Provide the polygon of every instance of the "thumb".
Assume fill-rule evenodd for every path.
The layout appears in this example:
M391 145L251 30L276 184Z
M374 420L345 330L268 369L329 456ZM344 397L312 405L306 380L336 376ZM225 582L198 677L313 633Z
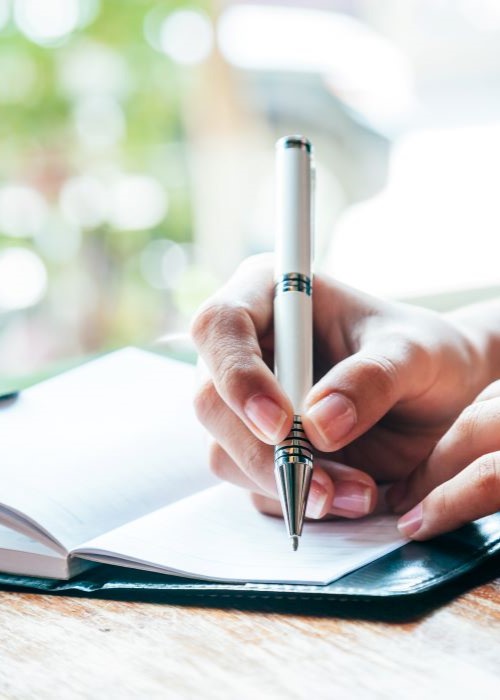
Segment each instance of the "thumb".
M500 452L492 452L478 458L453 478L436 487L427 497L403 516L398 523L398 528L404 536L417 540L424 540L455 529L469 522L497 512L500 508Z
M313 387L307 398L303 420L304 427L311 441L317 449L328 452L340 449L365 432L381 419L397 402L421 395L433 382L432 362L427 352L415 343L406 339L396 341L391 337L389 348L381 343L371 343L357 353L338 363Z

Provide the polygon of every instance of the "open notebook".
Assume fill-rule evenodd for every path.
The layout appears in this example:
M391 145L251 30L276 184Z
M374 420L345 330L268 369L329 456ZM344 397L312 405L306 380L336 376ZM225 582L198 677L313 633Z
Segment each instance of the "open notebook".
M216 485L206 466L206 438L191 409L195 370L191 366L130 347L108 355L24 391L16 401L0 403L0 572L67 580L97 562L215 581L325 584L403 545L392 516L377 516L357 521L306 523L299 551L292 552L281 520L256 513L245 492L227 485Z

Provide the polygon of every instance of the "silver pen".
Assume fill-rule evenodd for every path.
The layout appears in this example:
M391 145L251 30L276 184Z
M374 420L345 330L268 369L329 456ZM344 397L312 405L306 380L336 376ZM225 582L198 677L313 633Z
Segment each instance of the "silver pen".
M276 143L276 251L274 313L275 371L279 384L292 402L294 413L292 430L284 441L275 447L274 457L277 486L288 534L292 541L293 551L297 550L302 530L313 468L313 456L312 447L304 432L301 418L305 398L312 386L313 376L312 262L312 150L310 142L302 136L286 136Z

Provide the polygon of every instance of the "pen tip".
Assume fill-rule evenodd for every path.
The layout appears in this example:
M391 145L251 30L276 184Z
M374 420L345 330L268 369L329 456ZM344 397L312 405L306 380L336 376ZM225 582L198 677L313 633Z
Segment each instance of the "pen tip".
M292 539L292 543L293 551L297 551L299 543L299 537L295 535L290 539Z

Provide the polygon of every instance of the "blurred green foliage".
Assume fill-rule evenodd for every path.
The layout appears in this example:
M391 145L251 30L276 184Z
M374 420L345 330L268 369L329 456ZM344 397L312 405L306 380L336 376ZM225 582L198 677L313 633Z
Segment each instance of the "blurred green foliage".
M97 172L138 173L153 177L167 193L168 215L144 230L118 230L108 219L95 226L81 227L81 242L73 256L60 260L47 254L35 238L12 236L0 228L0 252L14 246L34 250L48 270L48 291L34 307L0 312L0 374L9 370L9 359L27 336L38 338L30 350L33 368L52 360L129 343L147 342L157 334L184 326L191 304L196 302L196 266L189 247L185 248L187 258L186 279L194 290L193 300L180 279L179 290L151 285L141 269L141 256L151 240L164 239L184 244L192 240L189 174L182 111L183 96L193 78L192 71L179 66L148 42L144 29L147 16L151 25L158 24L174 10L185 7L209 10L208 3L158 2L151 0L104 0L95 3L96 16L85 28L78 28L58 46L42 47L27 38L11 23L0 32L0 184L24 183L41 193L54 215L61 216L61 190L71 177ZM68 68L77 53L97 48L119 68L118 86L113 97L119 105L124 125L123 133L111 146L93 150L83 143L74 124L79 91L68 89ZM6 348L7 358L2 360L2 348ZM201 274L200 285L206 284Z

